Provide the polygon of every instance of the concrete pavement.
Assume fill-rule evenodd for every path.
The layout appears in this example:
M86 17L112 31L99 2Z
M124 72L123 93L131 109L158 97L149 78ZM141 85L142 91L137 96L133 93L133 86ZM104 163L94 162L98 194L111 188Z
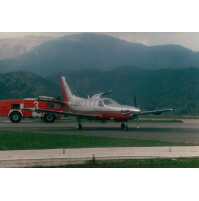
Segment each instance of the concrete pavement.
M45 166L43 167L52 166L56 166L72 164L82 164L87 161L91 161L95 159L97 161L115 160L134 159L144 159L167 158L199 158L199 146L186 146L184 147L136 147L104 148L93 148L71 149L59 149L37 150L29 150L7 151L0 151L0 168L17 167L26 167Z

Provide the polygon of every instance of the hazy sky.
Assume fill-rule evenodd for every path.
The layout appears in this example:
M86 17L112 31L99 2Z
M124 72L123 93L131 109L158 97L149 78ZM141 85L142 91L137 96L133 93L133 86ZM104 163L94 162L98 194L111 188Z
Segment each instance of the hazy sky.
M130 42L134 42L141 43L148 46L160 45L169 44L174 44L183 46L194 51L199 51L199 32L192 32L194 33L188 32L183 32L179 33L175 32L145 32L115 32L102 32L99 34L105 34L119 38ZM0 32L0 39L7 38L19 37L27 35L35 35L39 36L39 35L56 37L60 37L65 35L78 34L77 32L25 32Z

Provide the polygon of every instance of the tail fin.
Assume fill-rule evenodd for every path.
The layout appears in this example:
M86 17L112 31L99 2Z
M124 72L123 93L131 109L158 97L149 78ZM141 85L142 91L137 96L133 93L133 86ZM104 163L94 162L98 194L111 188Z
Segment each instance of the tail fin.
M65 102L66 101L68 101L74 99L74 96L68 85L65 80L65 77L60 77L60 80L63 94Z

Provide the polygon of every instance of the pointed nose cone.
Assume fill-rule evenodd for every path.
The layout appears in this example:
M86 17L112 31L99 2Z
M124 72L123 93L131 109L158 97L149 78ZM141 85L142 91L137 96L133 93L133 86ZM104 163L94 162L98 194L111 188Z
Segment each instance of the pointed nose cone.
M140 109L136 108L136 112L140 113L142 111Z
M138 108L136 108L132 106L121 105L120 108L121 111L128 111L132 113L133 114L137 114L141 112L142 111Z
M127 108L131 111L131 112L136 114L141 112L142 111L138 108L132 107Z
M138 108L135 108L134 111L136 113L140 113L142 111Z

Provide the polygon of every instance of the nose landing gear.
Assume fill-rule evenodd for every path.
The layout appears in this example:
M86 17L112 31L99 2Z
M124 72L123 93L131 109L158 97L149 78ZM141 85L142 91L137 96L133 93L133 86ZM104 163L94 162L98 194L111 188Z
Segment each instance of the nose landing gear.
M137 129L139 129L139 124L138 115L137 118Z
M124 129L124 131L128 131L128 126L125 126Z

